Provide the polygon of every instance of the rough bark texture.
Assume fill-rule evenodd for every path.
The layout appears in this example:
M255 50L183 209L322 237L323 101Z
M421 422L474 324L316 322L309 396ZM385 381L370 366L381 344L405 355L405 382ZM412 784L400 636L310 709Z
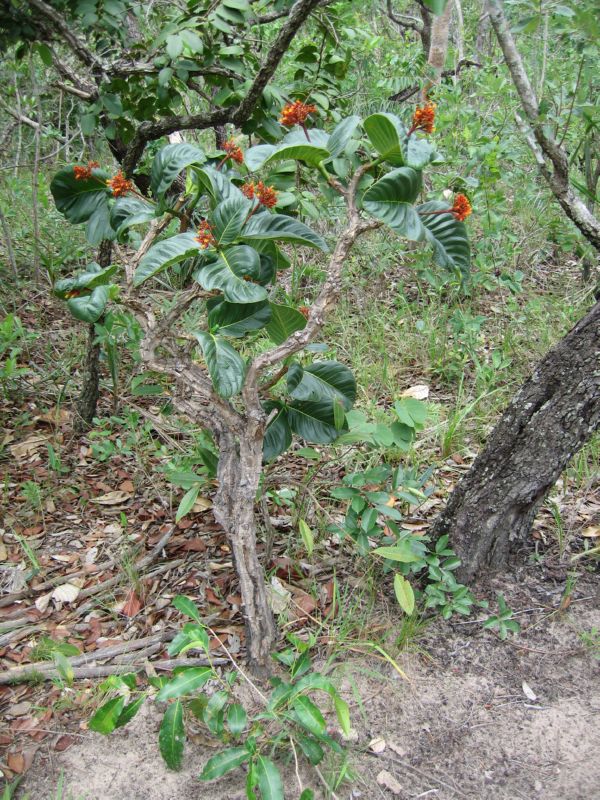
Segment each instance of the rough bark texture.
M90 427L95 416L99 397L99 364L101 349L100 345L95 342L95 324L90 324L88 330L88 342L82 387L80 394L76 402L76 414L74 424L74 432L79 435L85 432ZM112 250L112 242L105 240L100 245L97 260L100 267L107 267L111 264Z
M506 566L511 549L527 537L539 506L572 457L590 438L600 423L600 302L547 354L513 400L494 429L486 446L467 475L453 492L445 510L433 526L434 537L450 533L452 546L463 562L457 574L462 581L469 581L487 567L496 569Z

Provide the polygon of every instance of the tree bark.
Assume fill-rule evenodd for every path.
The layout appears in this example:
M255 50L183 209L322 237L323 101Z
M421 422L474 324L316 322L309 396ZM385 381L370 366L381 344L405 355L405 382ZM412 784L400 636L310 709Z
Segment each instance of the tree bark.
M250 421L238 442L228 434L222 434L219 438L218 490L214 498L213 511L216 519L226 532L231 548L239 583L246 629L247 656L250 668L255 675L266 677L269 672L268 664L275 640L276 628L272 611L268 603L264 571L258 559L254 505L262 469L262 458L264 431L264 423Z
M99 363L101 351L101 347L96 341L95 324L89 324L88 329L88 343L82 388L76 403L76 412L74 424L74 433L80 435L90 428L96 414L97 404L99 397ZM100 244L98 255L98 262L101 267L107 267L111 264L112 250L112 242L105 240Z
M539 506L574 454L581 449L600 425L600 302L544 357L510 404L494 429L486 446L467 474L452 493L446 508L433 526L433 536L450 534L452 546L463 562L456 576L465 583L480 574L485 568L500 569L507 565L511 550L526 540Z

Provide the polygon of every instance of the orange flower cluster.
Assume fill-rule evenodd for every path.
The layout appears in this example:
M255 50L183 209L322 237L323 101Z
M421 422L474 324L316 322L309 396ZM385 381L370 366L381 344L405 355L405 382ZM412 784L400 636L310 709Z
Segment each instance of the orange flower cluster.
M418 106L414 113L412 125L409 134L417 130L419 130L429 134L434 131L435 111L436 105L430 102L427 102L424 107Z
M205 220L200 224L195 239L199 244L201 249L207 249L208 247L216 245L216 240L212 232L212 226Z
M92 177L92 170L100 166L98 162L94 161L89 161L87 167L76 166L75 165L73 169L76 180L81 180L88 179Z
M451 211L457 220L464 221L472 212L472 207L470 202L464 194L457 194L454 201Z
M257 183L251 182L242 185L241 190L244 195L249 199L257 199L259 203L267 208L271 208L275 206L277 202L277 191L271 186L266 186L262 180Z
M295 102L284 106L279 119L279 123L287 127L291 127L297 124L302 125L304 124L309 114L316 112L317 109L315 105L302 103L300 100L296 100Z
M299 306L298 310L307 320L309 315L311 309L307 306Z
M133 185L130 180L126 179L122 171L119 171L115 176L107 181L107 185L111 188L113 196L117 198L123 196L133 189Z
M233 139L229 139L229 140L225 142L222 149L226 153L228 158L230 158L238 164L242 164L244 160L243 153L239 146L237 146Z

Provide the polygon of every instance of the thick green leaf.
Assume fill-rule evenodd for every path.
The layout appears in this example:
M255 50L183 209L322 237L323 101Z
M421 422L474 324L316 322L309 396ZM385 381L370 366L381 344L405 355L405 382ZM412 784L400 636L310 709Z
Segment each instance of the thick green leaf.
M288 420L287 411L285 407L281 407L276 415L266 428L263 444L263 462L269 463L288 449L292 442L292 434Z
M421 219L412 205L416 199L421 188L421 176L419 172L407 167L402 167L389 173L368 188L363 197L363 207L371 214L382 221L398 233L414 241L419 241L424 239L426 235Z
M269 157L277 150L277 146L268 144L264 144L262 145L257 145L248 149L244 155L244 161L247 167L251 172L260 169Z
M228 708L227 715L227 725L231 733L235 736L239 736L245 729L247 722L247 715L245 710L242 705L238 703L234 703Z
M222 291L228 301L235 303L256 303L266 300L267 292L264 287L245 279L258 277L260 270L260 259L258 253L252 248L246 245L237 245L218 252L216 260L201 267L197 272L195 278L206 291L216 290Z
M394 577L394 589L397 600L400 606L405 613L410 616L413 613L415 605L415 598L413 589L409 581L406 580L400 573L396 573Z
M279 214L262 213L251 217L244 229L242 238L245 240L266 239L295 243L320 249L324 252L328 252L328 246L322 237L303 223L291 217Z
M159 732L159 748L162 756L169 769L178 770L181 766L185 741L185 732L183 722L183 707L180 700L177 700L168 706L162 721Z
M201 487L197 485L191 487L184 495L177 509L175 521L177 523L191 511L197 499Z
M320 402L298 402L288 407L288 419L290 427L294 432L309 442L325 444L333 442L340 435L340 431L335 424L333 405L330 400Z
M204 152L196 146L188 143L176 143L167 145L158 152L153 161L151 171L151 189L155 197L162 197L175 180L182 170L192 164L200 165L207 161Z
M110 223L119 237L127 228L152 220L155 216L155 210L154 206L144 202L137 197L129 195L117 199L112 208L110 214Z
M245 161L249 169L254 171L267 164L283 160L296 160L301 161L314 167L331 155L327 147L329 136L323 131L315 129L309 131L310 141L306 138L304 131L299 128L289 132L278 145L259 145L248 150L245 155Z
M365 119L363 126L368 137L376 151L387 161L394 166L402 166L405 162L403 148L403 143L406 137L406 130L402 122L396 115L382 112L374 114Z
M193 619L201 625L202 621L199 610L191 599L183 595L178 595L172 600L172 605L185 615Z
M85 230L86 239L92 245L98 245L104 240L113 240L116 236L116 232L113 228L110 222L110 209L108 203L99 205L99 206L88 219Z
M271 308L268 302L237 304L223 300L212 307L208 314L208 322L211 329L218 328L219 335L235 338L243 336L248 332L258 330L266 326L271 319Z
M322 714L319 709L308 697L302 695L294 699L292 706L297 716L299 722L311 733L317 736L321 736L326 733L326 722Z
M250 753L246 747L234 747L219 753L208 760L200 776L201 780L209 781L220 777L242 764L249 759Z
M421 170L434 159L437 155L436 151L427 139L423 138L419 138L411 136L405 149L405 154L406 166L410 167L417 170Z
M164 701L190 694L205 684L214 674L211 667L186 667L160 689L156 697L156 701Z
M460 270L463 274L468 273L470 266L470 248L467 229L464 223L457 220L452 213L431 215L422 214L421 220L425 228L426 238L433 248L435 262L443 268ZM448 202L438 201L432 201L416 207L416 212L433 211L439 211L448 209Z
M298 364L293 364L287 372L287 383L288 391L295 400L309 401L340 400L345 411L350 410L356 399L356 383L352 372L344 365L336 361L315 362L304 369Z
M90 323L94 323L101 317L105 310L110 294L110 290L108 286L102 285L96 287L90 294L71 298L67 301L67 306L73 317L84 322Z
M100 267L96 262L91 262L87 267L85 271L71 278L62 279L56 282L53 287L54 294L62 299L66 299L66 295L75 290L83 289L92 290L99 286L108 284L110 279L118 269L117 265L111 265L105 268Z
M262 755L258 755L255 764L256 775L258 780L258 785L263 800L284 800L284 794L282 780L278 769L272 760Z
M121 696L111 699L97 710L90 720L88 726L92 730L104 734L109 734L116 728L118 720L123 710L125 703L125 698Z
M308 788L305 788L299 798L299 800L314 800L314 793L312 789Z
M213 207L226 199L233 198L240 200L247 200L239 188L232 183L224 174L212 167L192 167L193 171L200 183L211 197Z
M371 551L374 554L390 560L405 563L410 563L419 560L420 556L416 555L412 550L409 542L402 542L394 546L385 546L377 548Z
M204 717L204 722L212 733L217 736L221 735L224 729L223 722L224 712L224 708L229 700L229 692L224 690L220 690L211 695L206 707Z
M183 626L183 630L176 635L169 645L168 650L169 655L176 655L187 651L193 649L208 651L209 643L208 635L202 626L192 623L188 623Z
M342 120L334 129L329 138L327 148L332 158L336 158L342 155L348 143L351 139L356 129L361 123L360 117L354 115Z
M166 239L153 246L141 260L136 270L134 278L134 286L138 286L148 279L157 275L169 267L188 258L197 256L201 253L199 245L193 232L189 231Z
M202 348L205 360L215 389L220 396L228 398L240 393L245 378L246 366L245 362L236 350L226 341L207 332L202 331L195 334Z
M217 205L213 213L213 233L219 245L222 246L230 244L236 240L243 229L245 221L251 209L252 205L250 201L242 195L241 197L230 197Z
M102 207L107 208L109 199L112 195L106 184L109 174L101 169L93 169L91 178L80 180L75 178L73 166L69 166L59 171L54 177L50 186L57 210L61 213L72 223L76 224L88 221L93 214Z
M118 718L115 727L117 728L122 727L129 723L133 719L140 709L145 699L145 695L142 696L126 705L123 709Z
M270 303L271 315L271 319L266 328L269 338L276 344L280 344L286 340L292 333L303 329L306 325L307 320L300 312L289 306Z
M312 765L318 765L322 760L324 756L324 750L318 741L306 735L300 734L296 734L295 737L303 752L306 757Z

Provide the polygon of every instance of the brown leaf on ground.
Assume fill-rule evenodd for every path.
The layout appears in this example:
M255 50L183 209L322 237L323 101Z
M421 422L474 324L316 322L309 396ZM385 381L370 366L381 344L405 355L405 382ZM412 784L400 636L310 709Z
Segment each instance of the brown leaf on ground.
M110 506L115 505L119 505L131 499L131 493L124 491L113 490L91 500L97 504Z
M134 590L131 590L128 595L122 610L122 613L129 617L133 617L137 615L142 608L142 604L140 600Z
M58 752L62 752L69 748L75 743L76 739L69 735L65 734L60 736L57 740L54 745L54 750Z
M120 491L127 493L133 493L135 489L133 482L129 479L125 479L118 487Z

